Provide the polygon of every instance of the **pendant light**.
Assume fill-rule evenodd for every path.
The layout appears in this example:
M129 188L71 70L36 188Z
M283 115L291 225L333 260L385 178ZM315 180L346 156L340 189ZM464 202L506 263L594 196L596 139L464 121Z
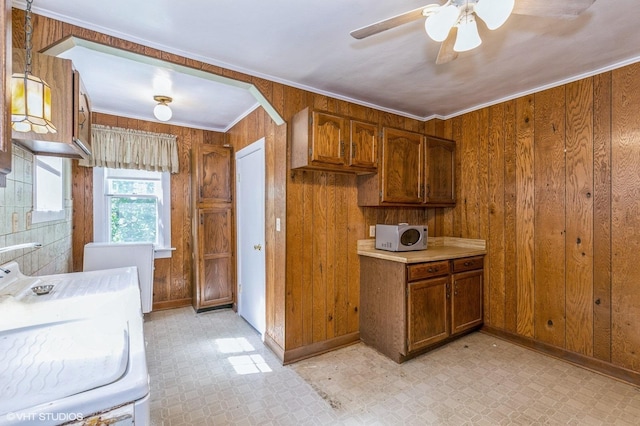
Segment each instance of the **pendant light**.
M171 119L172 115L172 111L168 104L172 101L172 98L168 96L156 95L154 97L155 101L159 102L154 108L153 113L156 118L161 121L167 121Z
M25 73L14 73L11 78L11 97L12 129L19 132L33 132L41 134L58 132L51 120L51 90L49 85L42 79L31 74L32 48L32 39L33 27L31 21L31 10L32 0L27 0L25 19L26 49Z

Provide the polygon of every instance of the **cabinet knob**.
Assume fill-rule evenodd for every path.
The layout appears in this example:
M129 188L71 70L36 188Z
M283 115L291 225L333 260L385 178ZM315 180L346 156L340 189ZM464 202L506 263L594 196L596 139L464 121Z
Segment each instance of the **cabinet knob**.
M465 268L466 266L470 266L471 264L471 262L467 261L465 261L464 264Z
M428 270L429 273L434 272L434 269L430 267Z

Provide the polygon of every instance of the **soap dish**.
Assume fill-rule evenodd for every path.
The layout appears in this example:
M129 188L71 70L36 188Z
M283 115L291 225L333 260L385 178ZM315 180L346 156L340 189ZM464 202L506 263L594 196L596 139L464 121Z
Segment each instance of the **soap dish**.
M50 284L48 285L41 285L33 287L30 289L37 295L42 295L49 294L53 288L55 286Z

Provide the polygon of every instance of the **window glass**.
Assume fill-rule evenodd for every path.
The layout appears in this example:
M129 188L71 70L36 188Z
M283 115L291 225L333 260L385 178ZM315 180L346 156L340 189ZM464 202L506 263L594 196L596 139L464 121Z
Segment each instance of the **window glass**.
M34 185L33 183L34 208L32 219L33 223L64 219L64 165L63 158L43 156L34 156Z
M96 241L117 243L130 242L150 242L155 244L157 250L170 250L170 184L169 173L144 171L139 170L99 168L94 167L94 237Z

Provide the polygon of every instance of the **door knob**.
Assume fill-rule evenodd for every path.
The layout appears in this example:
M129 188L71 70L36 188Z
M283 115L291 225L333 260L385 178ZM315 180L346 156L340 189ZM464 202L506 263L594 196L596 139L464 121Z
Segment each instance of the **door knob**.
M258 244L253 246L254 250L256 250L260 251L262 248L261 244Z

